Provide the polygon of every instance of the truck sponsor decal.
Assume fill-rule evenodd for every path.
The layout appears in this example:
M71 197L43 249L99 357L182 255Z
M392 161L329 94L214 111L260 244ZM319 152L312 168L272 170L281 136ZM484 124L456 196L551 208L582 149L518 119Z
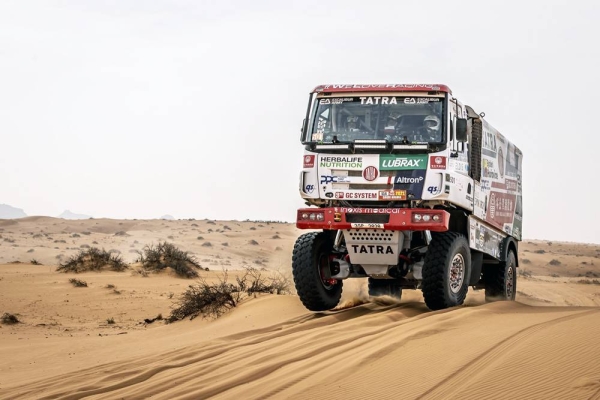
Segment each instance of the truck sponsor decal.
M431 156L430 159L430 169L446 169L446 162L447 160L445 156Z
M319 166L324 168L333 169L335 168L340 169L355 169L359 168L362 169L363 165L362 157L338 157L329 156L325 157L321 157L319 161Z
M321 175L320 178L320 183L322 184L337 183L349 183L350 179L346 176L337 176L325 175Z
M375 104L375 105L380 104L384 105L391 104L397 104L397 100L396 97L384 97L377 96L373 97L360 97L361 103L362 104L372 105Z
M350 246L354 254L394 254L392 246L386 245L388 246L382 245L354 245L354 244Z
M338 198L352 199L377 199L378 197L376 192L349 192L343 193L345 192L338 192L342 196ZM337 192L336 195L336 199L338 195L338 193Z
M407 199L420 199L422 196L425 178L426 170L401 170L396 172L393 183L394 183L393 190L405 190L407 193Z
M492 191L489 198L489 203L487 209L487 213L486 220L502 229L504 228L504 224L512 224L516 205L516 196L513 194L509 194Z
M366 167L362 174L363 178L368 181L373 181L378 178L379 173L376 167L372 166Z
M313 155L306 155L304 156L304 160L303 167L306 168L313 168L314 166L315 156Z
M359 208L343 207L335 207L334 212L350 213L365 214L399 214L402 210L398 208L363 208L357 207Z
M407 195L406 190L387 190L383 191L379 191L379 195L378 200L390 201L395 200L405 200L407 199Z
M426 165L427 155L398 155L384 154L380 156L380 170L384 171L389 170L412 170L417 169L424 170L428 167Z

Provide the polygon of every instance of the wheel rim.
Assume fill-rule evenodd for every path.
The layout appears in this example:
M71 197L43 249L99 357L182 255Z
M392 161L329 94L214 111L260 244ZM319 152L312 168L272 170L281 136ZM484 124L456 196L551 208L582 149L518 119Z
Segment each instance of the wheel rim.
M330 279L326 278L326 272L325 274L326 269L329 269L329 258L326 254L322 254L319 258L318 265L317 264L319 279L321 283L326 290L330 290L334 287L337 282L338 281L334 279Z
M506 279L506 294L508 299L512 299L513 298L514 288L514 270L512 265L508 266L508 267Z
M450 289L452 293L458 293L461 289L463 285L464 280L465 266L464 257L459 253L454 256L452 260L449 271L449 275Z

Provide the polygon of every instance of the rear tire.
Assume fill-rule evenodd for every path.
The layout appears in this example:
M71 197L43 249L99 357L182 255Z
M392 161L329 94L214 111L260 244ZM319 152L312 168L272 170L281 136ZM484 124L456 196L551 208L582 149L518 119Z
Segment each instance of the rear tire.
M422 290L426 305L432 310L438 310L463 304L467 294L471 268L470 250L467 240L463 235L453 232L442 232L434 235L426 254L422 271L423 275Z
M311 311L322 311L329 310L337 306L340 300L342 291L343 281L339 280L329 280L325 278L330 271L329 261L333 246L330 235L324 232L311 232L301 235L296 241L293 252L292 261L293 276L297 293L301 301L306 308Z
M516 265L516 258L513 250L509 250L506 261L497 265L488 265L484 266L483 275L485 286L485 299L487 302L500 301L514 301L516 297L517 280Z
M402 296L402 288L395 280L391 279L374 279L370 277L368 279L368 286L369 296L372 297L384 296L384 295L392 297L398 300L400 300Z

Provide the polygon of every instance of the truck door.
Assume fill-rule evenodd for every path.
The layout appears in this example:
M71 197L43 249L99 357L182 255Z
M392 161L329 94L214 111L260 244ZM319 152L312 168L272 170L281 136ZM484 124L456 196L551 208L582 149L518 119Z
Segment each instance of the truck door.
M457 141L455 133L456 131L456 118L467 118L467 112L465 107L456 99L449 101L450 115L450 140L449 144L451 149L450 154L450 168L463 175L468 176L469 172L468 144L466 143Z

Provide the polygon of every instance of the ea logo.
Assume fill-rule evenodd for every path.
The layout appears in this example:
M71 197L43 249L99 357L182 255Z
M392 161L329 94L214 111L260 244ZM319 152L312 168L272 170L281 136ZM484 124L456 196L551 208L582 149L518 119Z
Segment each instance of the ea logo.
M378 171L376 167L370 166L364 169L363 174L362 174L364 179L368 181L374 181L378 176Z

